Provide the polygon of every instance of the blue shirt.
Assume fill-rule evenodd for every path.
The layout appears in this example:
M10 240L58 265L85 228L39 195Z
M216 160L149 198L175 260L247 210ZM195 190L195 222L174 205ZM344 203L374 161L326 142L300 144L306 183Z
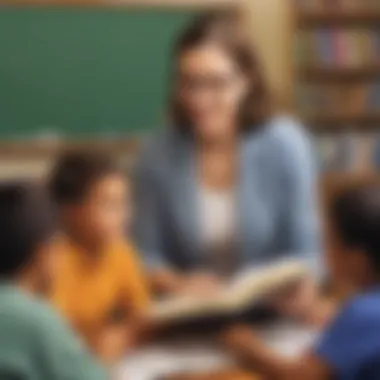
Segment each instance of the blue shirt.
M324 362L331 367L337 379L342 380L374 380L380 379L380 288L358 295L347 303L333 322L323 335L315 350L315 354Z
M316 196L316 174L314 157L308 135L298 123L286 117L278 117L268 121L266 126L246 134L240 141L236 189L236 232L234 237L236 260L236 265L231 271L242 269L249 265L255 266L272 262L289 257L304 259L313 267L318 266L319 238ZM192 137L170 130L159 135L144 150L137 165L135 181L136 191L136 217L134 221L136 243L143 255L147 266L153 269L167 267L183 271L201 269L208 260L210 253L203 243L203 233L200 227L200 214L199 187L196 163L196 146Z

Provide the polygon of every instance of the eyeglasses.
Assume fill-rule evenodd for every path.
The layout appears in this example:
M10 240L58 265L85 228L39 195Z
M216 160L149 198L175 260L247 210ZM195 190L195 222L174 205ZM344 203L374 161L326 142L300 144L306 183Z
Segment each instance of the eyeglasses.
M183 75L179 76L178 81L177 88L180 93L188 95L192 95L197 94L201 92L206 92L214 94L219 94L223 93L231 88L234 84L237 79L237 76L233 74L229 75L220 75L198 76L199 77Z

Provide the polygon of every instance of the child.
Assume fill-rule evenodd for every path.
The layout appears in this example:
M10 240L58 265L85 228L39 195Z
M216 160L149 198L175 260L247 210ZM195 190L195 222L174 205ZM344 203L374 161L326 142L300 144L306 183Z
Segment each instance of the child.
M0 188L0 351L0 379L7 379L75 380L106 379L104 371L86 352L68 327L50 307L38 298L37 294L54 273L55 252L51 251L49 241L54 229L48 202L39 191L23 184L2 184Z
M233 328L225 334L224 338L227 344L239 357L247 359L254 369L269 379L294 379L321 380L328 379L367 380L380 379L380 186L368 185L367 186L347 191L335 200L331 208L330 219L331 226L329 239L328 262L332 278L350 290L347 300L335 319L326 330L310 354L296 360L287 360L272 352L248 329L244 327Z
M52 172L50 180L50 188L51 194L59 208L62 235L55 245L62 254L59 274L53 288L52 300L97 353L102 356L120 356L128 347L135 334L134 324L144 312L148 304L148 290L133 247L125 239L130 210L128 186L124 173L108 155L97 152L69 152L60 158ZM121 326L122 330L114 329Z

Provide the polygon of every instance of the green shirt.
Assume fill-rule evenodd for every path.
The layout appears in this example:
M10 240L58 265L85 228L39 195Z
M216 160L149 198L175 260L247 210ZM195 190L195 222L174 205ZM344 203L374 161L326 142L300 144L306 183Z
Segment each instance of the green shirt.
M98 380L107 378L106 373L87 352L84 347L67 325L47 304L21 291L16 286L0 283L0 379L9 380Z

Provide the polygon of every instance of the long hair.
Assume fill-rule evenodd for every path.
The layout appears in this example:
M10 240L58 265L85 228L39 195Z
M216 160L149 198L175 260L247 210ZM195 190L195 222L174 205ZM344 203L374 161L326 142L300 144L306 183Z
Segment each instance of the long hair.
M246 97L240 106L240 112L239 123L241 130L248 130L254 128L262 124L267 120L271 113L271 105L269 93L262 71L257 58L256 50L248 32L244 26L245 24L239 13L230 11L216 11L203 14L196 18L181 35L175 44L174 53L174 61L177 62L180 56L187 51L205 43L215 43L222 47L242 71L246 76L249 83L249 89ZM190 122L187 114L178 95L174 92L171 97L170 114L175 128L184 131L188 131L190 127Z

